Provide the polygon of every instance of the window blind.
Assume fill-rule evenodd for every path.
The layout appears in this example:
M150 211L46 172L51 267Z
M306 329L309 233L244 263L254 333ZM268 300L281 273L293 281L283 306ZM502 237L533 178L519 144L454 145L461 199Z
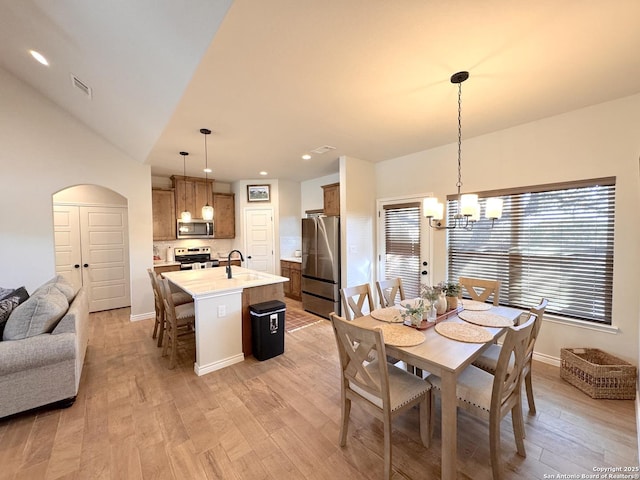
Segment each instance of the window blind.
M447 232L449 279L454 280L461 276L497 279L501 281L500 304L529 309L543 297L550 299L546 312L573 318L607 324L611 324L615 198L615 177L558 185L548 189L541 186L509 192L500 192L504 201L503 216L489 229L489 220L482 220L470 231L457 229ZM447 215L450 223L457 210L457 198L447 201ZM481 207L484 212L487 191L480 199Z
M420 284L420 203L404 203L404 204L388 205L383 206L384 213L385 243L385 279L402 278L403 288L407 298L419 297Z

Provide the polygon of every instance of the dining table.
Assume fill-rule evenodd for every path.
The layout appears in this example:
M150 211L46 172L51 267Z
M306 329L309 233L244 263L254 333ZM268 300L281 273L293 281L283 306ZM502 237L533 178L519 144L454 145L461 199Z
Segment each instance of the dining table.
M499 337L505 332L506 327L482 327L490 334L484 343L475 343L450 339L437 332L435 326L423 330L416 330L424 335L424 341L416 346L403 347L385 343L385 347L387 354L417 368L439 376L441 381L441 479L446 480L456 479L457 474L457 408L456 387L458 375L478 357ZM514 323L523 310L504 306L492 306L486 311L505 318ZM376 319L369 314L352 320L357 324L369 328L379 327L388 322ZM439 323L467 323L459 317L460 312L449 312L449 315ZM404 324L402 328L413 328Z

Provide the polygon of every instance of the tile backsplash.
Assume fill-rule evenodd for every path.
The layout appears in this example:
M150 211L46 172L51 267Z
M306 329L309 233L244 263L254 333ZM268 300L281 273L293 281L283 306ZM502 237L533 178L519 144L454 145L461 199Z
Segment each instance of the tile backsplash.
M212 240L206 239L190 239L186 240L164 241L155 241L153 244L158 251L161 260L166 261L167 259L167 249L170 248L172 249L178 247L187 248L207 246L211 247L211 254L212 258L216 258L221 255L221 256L226 257L233 248L233 240L229 239Z

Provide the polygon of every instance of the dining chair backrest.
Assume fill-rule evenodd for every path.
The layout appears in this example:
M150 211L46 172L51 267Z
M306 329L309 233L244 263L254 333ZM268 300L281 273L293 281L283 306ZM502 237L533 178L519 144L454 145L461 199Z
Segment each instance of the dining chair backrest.
M374 310L374 305L370 286L369 283L341 289L341 293L343 309L343 313L347 320L364 316Z
M381 329L369 329L358 326L352 322L333 314L331 319L337 343L341 368L343 389L350 391L379 408L389 409L390 400L387 361L376 362L380 366L376 369L366 369L371 357L385 358L385 348Z
M499 305L499 294L501 281L468 277L459 277L459 282L462 287L461 294L464 289L473 300L485 302L493 295L492 300L495 306Z
M403 412L419 404L420 420L420 436L424 446L429 447L430 438L431 384L425 380L385 361L386 355L383 333L381 329L372 329L361 327L354 322L338 316L332 311L330 317L338 349L341 375L341 410L342 414L340 434L340 446L346 445L352 400L358 401L371 414L383 422L384 440L384 480L390 480L392 471L392 443L391 439L392 419Z
M405 300L405 295L401 278L397 278L378 281L376 283L380 305L383 308L390 307L395 305L397 296L398 297L398 301Z
M522 379L522 373L527 360L527 350L537 315L530 314L529 319L521 325L508 328L499 356L494 377L491 401L491 411L498 414L506 409L511 410L515 404L520 402Z
M153 328L152 338L158 338L158 346L161 346L163 341L164 323L164 306L157 275L153 269L149 268L147 270L151 283L154 296L155 314L154 330Z

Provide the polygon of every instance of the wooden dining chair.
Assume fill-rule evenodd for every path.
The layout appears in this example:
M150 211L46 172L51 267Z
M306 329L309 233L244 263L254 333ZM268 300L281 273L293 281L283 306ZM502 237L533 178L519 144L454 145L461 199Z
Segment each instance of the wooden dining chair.
M524 441L524 426L521 397L522 373L526 360L526 353L536 318L536 314L529 314L529 319L522 325L508 328L498 361L495 376L472 365L468 366L457 378L456 391L458 407L489 421L489 438L491 466L494 480L501 479L500 426L502 418L511 412L512 422L517 452L521 457L526 457ZM441 378L432 374L428 378L432 385L432 395L440 393L441 388Z
M383 422L384 438L384 479L391 478L392 460L391 435L393 418L416 405L419 405L420 425L420 435L423 445L428 448L430 440L430 414L431 406L430 383L384 361L367 361L373 352L377 358L385 358L386 354L382 329L369 329L358 326L332 312L330 317L338 349L341 375L341 424L339 442L341 447L346 445L350 412L352 400L358 402L370 413Z
M364 316L374 310L374 304L370 286L368 283L356 286L343 288L340 290L342 299L343 313L347 320Z
M163 356L166 356L170 350L169 369L175 368L176 363L178 342L180 338L186 335L191 335L195 333L195 311L193 302L176 306L174 303L168 279L162 279L160 283L165 313L165 329L166 341L163 348Z
M463 290L467 292L471 299L482 302L486 302L489 297L493 295L492 300L494 306L499 306L499 301L500 281L468 277L459 277L459 282Z
M396 302L396 297L398 301L406 300L401 278L399 278L377 281L376 284L380 305L383 308L394 306Z
M531 337L526 353L525 364L523 368L523 375L530 414L535 415L536 411L532 386L532 361L535 343L541 327L544 313L548 303L548 299L542 298L540 304L530 309L530 313L535 314L536 318ZM496 372L498 360L501 352L501 346L494 344L489 347L485 352L473 362L473 365L492 374ZM528 318L528 314L520 317Z
M158 276L153 269L149 268L147 270L151 283L154 296L155 314L155 318L154 327L152 335L153 339L158 338L157 345L159 348L163 345L165 326L165 312L160 284ZM172 299L175 305L181 305L189 303L193 303L193 298L185 292L172 292Z

